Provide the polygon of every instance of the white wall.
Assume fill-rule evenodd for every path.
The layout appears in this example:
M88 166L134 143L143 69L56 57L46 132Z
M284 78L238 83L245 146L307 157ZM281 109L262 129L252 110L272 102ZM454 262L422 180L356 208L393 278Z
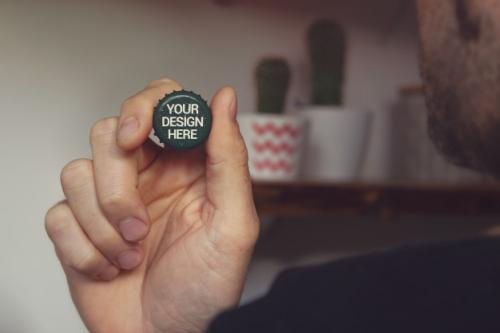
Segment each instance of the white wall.
M155 2L99 1L4 1L0 2L0 149L2 156L0 167L0 219L0 332L75 333L84 331L69 299L63 276L43 229L43 216L48 207L62 198L59 182L59 171L69 160L88 155L88 130L93 122L105 116L116 115L121 101L141 88L150 80L164 76L174 77L188 87L210 97L219 86L233 84L239 92L241 111L250 112L254 109L253 66L260 56L270 54L287 55L296 71L289 104L307 100L306 66L303 36L305 27L313 18L330 13L347 25L350 40L346 104L354 108L367 108L377 112L378 118L365 175L368 179L386 176L386 125L384 111L395 97L399 84L418 80L415 58L415 40L411 17L405 17L390 39L383 41L382 36L392 15L393 1L319 1L290 1L269 5L262 1L248 1L230 8L215 7L207 1L185 0Z

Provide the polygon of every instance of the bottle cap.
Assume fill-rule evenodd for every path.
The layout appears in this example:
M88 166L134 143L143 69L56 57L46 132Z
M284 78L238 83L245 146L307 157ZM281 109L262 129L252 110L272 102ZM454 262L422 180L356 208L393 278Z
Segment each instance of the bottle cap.
M209 136L212 124L212 116L211 111L207 103L201 96L190 91L181 90L166 95L155 108L153 116L153 126L154 132L161 142L170 147L180 150L184 150L193 148L203 143Z

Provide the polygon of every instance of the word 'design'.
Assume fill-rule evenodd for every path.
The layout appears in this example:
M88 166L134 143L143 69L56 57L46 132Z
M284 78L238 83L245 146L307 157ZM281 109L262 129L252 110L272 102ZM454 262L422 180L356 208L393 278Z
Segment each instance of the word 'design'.
M198 95L192 92L184 91L178 91L164 97L159 103L155 109L153 117L153 127L156 135L162 143L171 147L178 149L189 149L197 146L202 143L207 139L210 132L212 119L210 109L205 101Z

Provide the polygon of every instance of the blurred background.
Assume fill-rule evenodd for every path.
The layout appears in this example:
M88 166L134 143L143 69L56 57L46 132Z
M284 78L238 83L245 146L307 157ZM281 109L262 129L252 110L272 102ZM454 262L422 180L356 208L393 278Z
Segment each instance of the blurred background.
M0 124L2 162L0 166L1 202L0 263L0 332L13 333L86 332L70 300L63 274L43 227L44 214L49 207L63 198L58 178L60 171L69 160L89 156L88 133L92 124L100 118L117 115L122 101L144 87L149 81L167 76L209 99L222 85L233 85L238 93L242 123L276 121L275 126L302 125L304 140L297 143L300 154L291 159L293 175L254 172L256 197L263 223L263 230L250 271L242 302L247 302L263 294L279 271L290 266L315 263L397 246L465 237L494 232L498 215L496 204L500 191L487 177L451 166L436 153L426 137L425 109L417 64L418 46L415 9L412 0L331 0L282 0L264 1L236 0L92 1L0 0L0 108L3 118ZM308 35L311 25L319 19L330 19L343 31L345 40L342 87L342 101L331 114L351 115L366 114L360 124L355 118L345 137L327 137L342 120L326 119L326 128L315 128L316 119L307 113L311 105L312 73ZM258 117L259 104L257 68L263 59L285 60L290 75L282 108L274 111L279 115ZM336 160L343 161L357 155L347 166L331 166L310 156L315 135L325 131L328 144L324 155L335 150ZM254 159L254 140L250 128L244 136ZM327 174L338 167L340 174ZM268 152L271 159L277 154Z

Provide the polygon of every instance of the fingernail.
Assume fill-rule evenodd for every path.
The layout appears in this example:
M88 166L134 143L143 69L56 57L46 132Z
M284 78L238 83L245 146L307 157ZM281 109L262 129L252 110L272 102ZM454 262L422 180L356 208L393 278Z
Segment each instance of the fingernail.
M139 124L135 116L130 116L123 121L120 126L118 135L121 140L129 137L135 133L139 127Z
M119 228L121 233L125 240L133 242L142 239L147 233L148 228L146 224L140 220L135 218L127 218L119 223Z
M99 275L100 278L105 281L110 281L117 277L120 271L119 270L119 269L114 266L109 266L106 270Z
M138 266L142 260L142 256L138 251L134 250L128 250L119 255L117 260L121 268L125 269L126 270L130 270Z

